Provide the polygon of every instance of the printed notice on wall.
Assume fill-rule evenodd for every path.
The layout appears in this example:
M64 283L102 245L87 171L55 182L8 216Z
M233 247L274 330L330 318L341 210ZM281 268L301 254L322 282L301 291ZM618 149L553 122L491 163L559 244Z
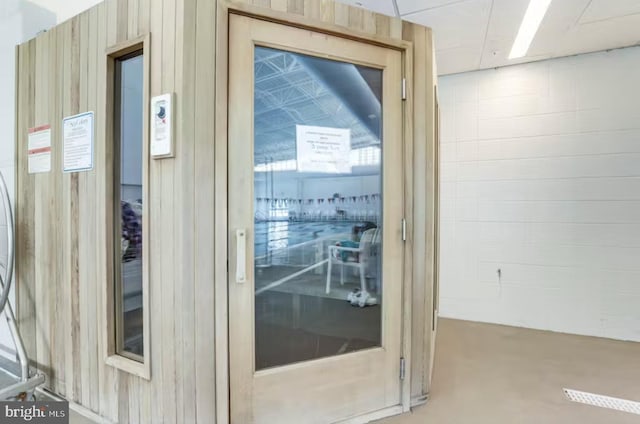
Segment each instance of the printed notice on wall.
M94 118L93 111L65 118L63 122L63 164L64 172L68 173L73 172L88 171L93 169Z
M297 137L297 166L299 172L336 173L352 173L350 158L351 148L350 129L310 126L296 125Z
M151 142L150 151L153 158L165 158L174 156L173 139L173 94L164 94L164 95L153 97L151 103L151 109L153 113L151 124Z
M38 127L29 129L28 134L28 174L46 173L51 171L51 129L50 124Z

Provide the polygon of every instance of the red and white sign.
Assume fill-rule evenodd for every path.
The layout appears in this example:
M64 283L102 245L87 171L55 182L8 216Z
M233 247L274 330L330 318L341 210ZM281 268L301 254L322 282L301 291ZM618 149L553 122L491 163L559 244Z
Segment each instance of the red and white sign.
M50 125L45 125L29 129L28 134L28 171L30 174L41 173L46 173L51 171L51 129Z

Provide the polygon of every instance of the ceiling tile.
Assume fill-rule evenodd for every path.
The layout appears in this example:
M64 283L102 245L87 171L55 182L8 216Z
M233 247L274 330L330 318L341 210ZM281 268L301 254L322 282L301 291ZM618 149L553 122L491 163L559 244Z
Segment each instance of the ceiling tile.
M396 17L395 9L393 5L393 0L338 0L341 2L353 6L365 8L372 11L383 14Z
M530 0L395 0L403 19L432 28L437 52L438 70L441 75L503 66L583 53L617 48L640 44L640 0L553 0L551 5L531 45L526 57L515 60L507 59ZM363 6L384 13L393 13L393 1L360 0ZM355 4L354 0L343 0L348 3Z
M640 1L636 0L593 0L580 19L580 23L586 23L637 14L640 14Z
M564 38L572 29L591 0L555 0L551 4L538 32L532 42L527 56L533 57L540 56L546 57L550 55L555 56L558 49L562 44Z
M640 14L637 14L624 17L599 21L593 23L580 25L576 27L565 36L555 52L556 57L564 56L630 46L636 45L640 44Z
M399 10L401 15L405 15L416 12L425 10L432 9L457 3L462 3L470 0L396 0Z
M432 28L437 50L456 48L461 47L476 46L475 60L479 61L491 7L492 0L468 0L443 7L427 10L409 15L404 19Z
M499 66L503 64L507 61L516 35L529 3L529 0L494 0L491 16L482 55L481 68L487 68Z

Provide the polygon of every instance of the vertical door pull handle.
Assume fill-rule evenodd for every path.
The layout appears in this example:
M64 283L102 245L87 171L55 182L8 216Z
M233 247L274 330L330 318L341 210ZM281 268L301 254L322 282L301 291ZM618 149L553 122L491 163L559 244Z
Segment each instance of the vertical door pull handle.
M246 229L237 229L236 232L237 245L236 264L236 283L245 283L247 278L246 275Z

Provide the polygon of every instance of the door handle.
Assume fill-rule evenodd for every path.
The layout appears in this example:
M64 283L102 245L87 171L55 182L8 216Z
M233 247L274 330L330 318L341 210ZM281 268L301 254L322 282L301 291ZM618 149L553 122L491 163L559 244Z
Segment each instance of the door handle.
M245 283L246 281L246 229L236 229L236 244L237 248L236 261L236 283Z

